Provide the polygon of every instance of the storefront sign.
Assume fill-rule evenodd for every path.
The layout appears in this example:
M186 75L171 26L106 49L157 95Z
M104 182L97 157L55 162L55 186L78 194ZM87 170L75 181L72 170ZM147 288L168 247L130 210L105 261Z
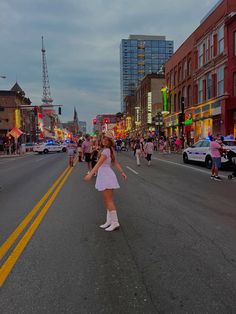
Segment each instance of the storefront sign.
M20 109L16 108L18 109L15 109L15 126L16 128L20 128L21 126L21 118Z

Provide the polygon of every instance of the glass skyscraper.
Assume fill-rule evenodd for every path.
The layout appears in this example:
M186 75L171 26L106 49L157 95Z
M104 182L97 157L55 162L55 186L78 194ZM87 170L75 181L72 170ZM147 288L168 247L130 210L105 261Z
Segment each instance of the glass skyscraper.
M121 111L124 111L124 98L127 96L133 96L137 87L138 83L146 74L153 73L158 73L167 60L171 57L173 53L174 45L173 41L168 41L165 36L132 35L130 35L128 39L122 39L120 47L120 75L121 97Z

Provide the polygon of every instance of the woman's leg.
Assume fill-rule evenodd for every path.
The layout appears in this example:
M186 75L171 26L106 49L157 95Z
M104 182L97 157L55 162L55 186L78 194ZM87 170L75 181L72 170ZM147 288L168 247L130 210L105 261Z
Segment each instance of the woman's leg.
M103 200L107 210L112 211L112 210L116 210L116 209L113 199L113 190L111 189L107 189L103 191L102 192Z
M107 212L107 222L103 225L99 227L103 228L107 228L104 230L109 231L113 231L118 228L119 228L119 224L117 214L116 207L113 200L113 191L112 189L108 189L104 191L103 190L102 194L104 202L106 206Z

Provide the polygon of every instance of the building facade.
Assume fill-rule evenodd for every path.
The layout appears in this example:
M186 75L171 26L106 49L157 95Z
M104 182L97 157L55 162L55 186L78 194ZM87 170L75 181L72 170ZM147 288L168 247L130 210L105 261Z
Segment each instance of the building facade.
M144 133L150 131L155 131L155 124L154 119L158 112L163 112L163 99L161 90L165 83L164 74L152 74L148 74L141 80L135 93L135 129L141 131Z
M224 135L233 134L236 136L236 104L235 100L236 70L236 4L235 0L221 0L217 4L202 21L200 25L180 47L166 64L166 82L169 92L168 96L169 100L169 116L165 119L166 131L166 135L170 136L174 134L179 135L185 134L189 142L204 138L212 134L220 134Z
M163 66L170 57L172 56L174 47L173 41L167 40L165 36L157 36L135 35L130 35L128 39L122 39L120 47L120 76L121 98L121 111L124 112L126 111L125 104L124 100L126 96L134 96L137 87L140 80L147 74L153 73L157 73L161 71Z
M20 138L21 143L31 142L36 140L37 118L35 114L34 109L31 105L31 102L29 98L25 97L25 94L17 82L16 82L14 86L9 90L0 91L0 137L3 141L10 138L9 133L13 128L19 128L23 133Z
M81 134L84 135L87 133L87 125L86 121L79 121L79 132L83 133Z

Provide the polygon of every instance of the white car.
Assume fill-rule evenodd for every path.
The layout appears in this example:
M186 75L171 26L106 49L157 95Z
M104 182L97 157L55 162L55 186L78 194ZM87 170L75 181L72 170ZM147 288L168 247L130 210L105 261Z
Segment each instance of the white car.
M34 152L38 152L40 154L44 153L45 154L46 154L50 152L62 152L63 150L63 146L59 144L53 143L40 143L42 144L38 144L34 146L33 150Z
M183 161L184 163L188 163L191 161L200 162L205 163L206 167L210 169L212 166L212 159L210 147L210 140L206 139L204 140L200 140L190 147L184 150L183 155ZM230 150L236 153L236 141L234 140L227 139L223 141L223 148L227 150ZM221 160L222 164L226 164L229 160L225 157L227 156L222 156Z

